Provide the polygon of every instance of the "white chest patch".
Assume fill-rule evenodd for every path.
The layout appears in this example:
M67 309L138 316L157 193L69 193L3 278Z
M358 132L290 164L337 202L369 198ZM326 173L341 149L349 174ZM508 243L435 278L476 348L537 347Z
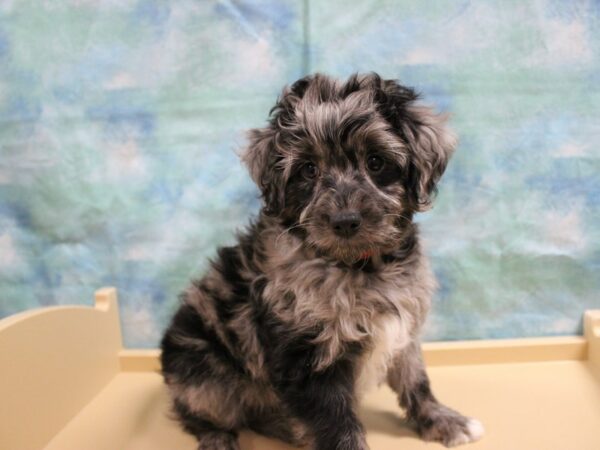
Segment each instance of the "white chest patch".
M370 389L379 385L386 379L387 371L389 365L394 355L408 344L411 338L406 324L397 316L388 315L380 318L373 327L372 336L372 349L369 353L365 354L358 370L358 375L356 383L356 391L359 396L365 393Z

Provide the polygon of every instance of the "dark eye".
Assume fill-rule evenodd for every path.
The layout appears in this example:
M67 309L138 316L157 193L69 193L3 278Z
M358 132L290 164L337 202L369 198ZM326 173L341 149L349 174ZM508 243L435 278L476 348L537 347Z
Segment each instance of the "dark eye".
M377 155L370 155L367 160L367 167L369 171L373 173L377 173L381 171L383 168L385 164L384 160L381 156Z
M315 164L311 163L306 163L303 167L302 165L301 173L304 178L309 179L314 179L318 174L318 170Z

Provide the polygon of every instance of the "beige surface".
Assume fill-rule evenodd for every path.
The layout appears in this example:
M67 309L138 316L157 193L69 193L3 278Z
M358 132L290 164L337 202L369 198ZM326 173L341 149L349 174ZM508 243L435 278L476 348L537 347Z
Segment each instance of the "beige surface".
M121 351L115 291L109 289L98 292L96 308L52 308L23 314L0 322L0 450L48 449L58 450L195 450L194 440L180 431L175 423L168 418L166 394L160 376L155 372L158 367L157 351ZM585 318L585 338L579 337L426 344L425 353L434 390L440 400L464 413L480 419L487 429L483 440L465 447L475 449L532 450L600 450L600 311L588 311ZM366 396L360 413L368 431L368 440L372 450L444 448L438 444L422 442L402 419L393 394L385 387ZM290 450L290 447L250 433L243 433L241 438L242 450Z
M556 362L440 367L429 369L433 386L439 398L463 412L481 420L487 429L483 440L467 446L472 449L525 450L600 450L600 387L583 361L554 361ZM130 372L121 374L52 441L46 450L79 450L83 449L108 450L163 450L168 449L195 450L194 440L180 432L175 423L168 419L167 399L159 374ZM401 418L393 393L385 387L368 396L363 403L361 417L368 430L368 441L372 450L403 449L443 449L442 445L422 442ZM288 450L293 448L246 432L241 438L242 450Z
M39 449L53 436L117 374L119 369L118 350L122 347L116 295L115 289L108 288L96 292L96 308L82 307L54 307L18 314L0 321L0 450Z

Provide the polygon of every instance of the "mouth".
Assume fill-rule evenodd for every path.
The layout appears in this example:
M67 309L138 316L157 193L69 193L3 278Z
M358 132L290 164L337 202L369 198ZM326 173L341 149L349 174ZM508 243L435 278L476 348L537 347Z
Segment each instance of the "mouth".
M369 260L379 252L371 245L364 245L356 244L349 242L354 239L336 239L336 242L331 245L323 246L324 247L318 246L320 255L342 262L348 265L352 265L358 262Z
M394 234L392 229L384 229L367 223L356 233L350 236L344 236L339 234L328 225L317 224L307 227L307 242L309 246L316 250L318 255L326 259L333 260L349 265L353 265L370 259L385 252L393 240Z

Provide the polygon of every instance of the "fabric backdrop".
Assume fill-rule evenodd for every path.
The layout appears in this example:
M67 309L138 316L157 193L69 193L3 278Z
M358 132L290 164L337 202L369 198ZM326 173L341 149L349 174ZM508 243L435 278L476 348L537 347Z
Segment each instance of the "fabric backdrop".
M176 305L176 296L191 276L201 273L218 244L233 243L233 233L258 211L257 191L235 155L244 143L244 129L263 125L281 87L314 70L342 77L357 71L374 71L418 88L426 101L449 113L462 142L441 184L436 207L418 218L440 285L425 334L427 339L496 338L580 333L583 310L600 306L600 3L596 1L355 1L249 1L5 0L0 3L0 316L39 306L76 303L91 304L93 291L104 284L118 286L126 345L154 347Z

